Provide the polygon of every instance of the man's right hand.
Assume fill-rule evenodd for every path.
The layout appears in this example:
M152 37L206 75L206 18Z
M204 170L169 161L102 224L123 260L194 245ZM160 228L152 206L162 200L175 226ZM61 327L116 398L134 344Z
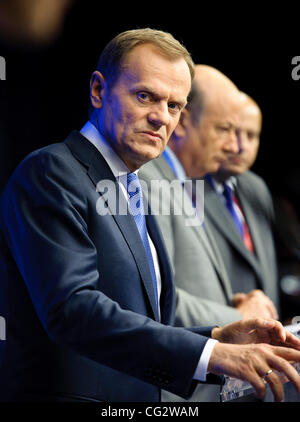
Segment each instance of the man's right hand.
M268 383L274 395L275 401L282 401L284 396L282 381L276 371L284 375L295 387L300 395L300 377L295 368L288 362L300 362L300 351L294 349L266 344L249 344L245 345L218 343L214 347L210 359L208 367L209 372L219 375L223 374L249 382L255 390L257 397L262 398L266 395L266 383ZM272 371L268 374L271 369Z
M247 294L243 293L239 293L235 294L232 301L232 305L240 312L245 319L256 317L278 319L278 314L274 304L269 297L265 295L262 291L257 289L258 290L253 290Z

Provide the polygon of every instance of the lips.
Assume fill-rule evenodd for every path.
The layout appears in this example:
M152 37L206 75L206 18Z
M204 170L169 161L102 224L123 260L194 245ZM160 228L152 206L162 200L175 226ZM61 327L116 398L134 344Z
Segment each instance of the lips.
M162 137L159 133L150 131L143 131L140 133L147 135L150 139L158 141L158 140L162 140Z
M233 164L240 165L242 162L241 158L237 157L233 158L232 157L229 161L229 163Z

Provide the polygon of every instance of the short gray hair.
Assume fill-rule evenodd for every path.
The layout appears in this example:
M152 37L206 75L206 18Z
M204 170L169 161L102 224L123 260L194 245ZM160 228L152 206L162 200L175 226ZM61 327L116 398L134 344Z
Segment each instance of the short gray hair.
M190 113L191 115L191 119L193 124L199 124L201 118L204 110L205 104L205 96L204 92L199 85L199 84L194 81L193 80L190 92L188 96L188 98L186 108Z
M118 77L125 57L136 45L149 43L157 46L165 55L171 59L176 59L182 57L188 65L192 81L194 77L194 64L191 56L187 49L169 33L159 30L148 28L143 28L141 29L129 30L121 33L112 39L105 47L101 54L98 62L97 69L104 77L110 86L114 84Z

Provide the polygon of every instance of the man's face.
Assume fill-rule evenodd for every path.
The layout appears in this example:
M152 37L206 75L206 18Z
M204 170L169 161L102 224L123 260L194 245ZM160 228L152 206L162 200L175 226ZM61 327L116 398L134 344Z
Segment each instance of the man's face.
M170 137L178 122L182 108L184 108L191 85L191 78L188 66L184 59L180 58L172 61L161 53L157 47L149 43L139 45L132 49L125 58L118 79L110 90L105 82L100 92L101 106L98 112L99 130L132 172L148 161L161 155Z
M237 175L243 173L251 168L255 161L257 156L259 146L261 127L261 115L259 109L255 106L249 103L247 106L243 107L240 116L239 122L240 138L241 140L239 153L230 156L227 161L222 164L221 169L230 175Z
M220 96L211 104L205 108L198 124L193 124L190 129L190 137L194 143L193 154L193 162L191 168L190 177L200 177L208 173L213 173L217 171L222 163L231 155L239 151L239 139L237 129L240 104L238 97L237 92L233 91L228 95Z

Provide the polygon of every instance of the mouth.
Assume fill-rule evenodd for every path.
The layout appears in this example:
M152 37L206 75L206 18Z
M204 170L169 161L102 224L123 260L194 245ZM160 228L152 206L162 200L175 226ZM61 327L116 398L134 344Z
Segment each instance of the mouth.
M216 157L215 159L215 163L216 162L220 164L223 164L226 160L225 159L220 157Z
M232 164L239 165L243 162L242 161L240 157L233 157L235 158L231 158L230 160L227 161Z
M151 140L156 141L163 140L163 138L158 132L146 131L142 131L141 133L145 135Z

